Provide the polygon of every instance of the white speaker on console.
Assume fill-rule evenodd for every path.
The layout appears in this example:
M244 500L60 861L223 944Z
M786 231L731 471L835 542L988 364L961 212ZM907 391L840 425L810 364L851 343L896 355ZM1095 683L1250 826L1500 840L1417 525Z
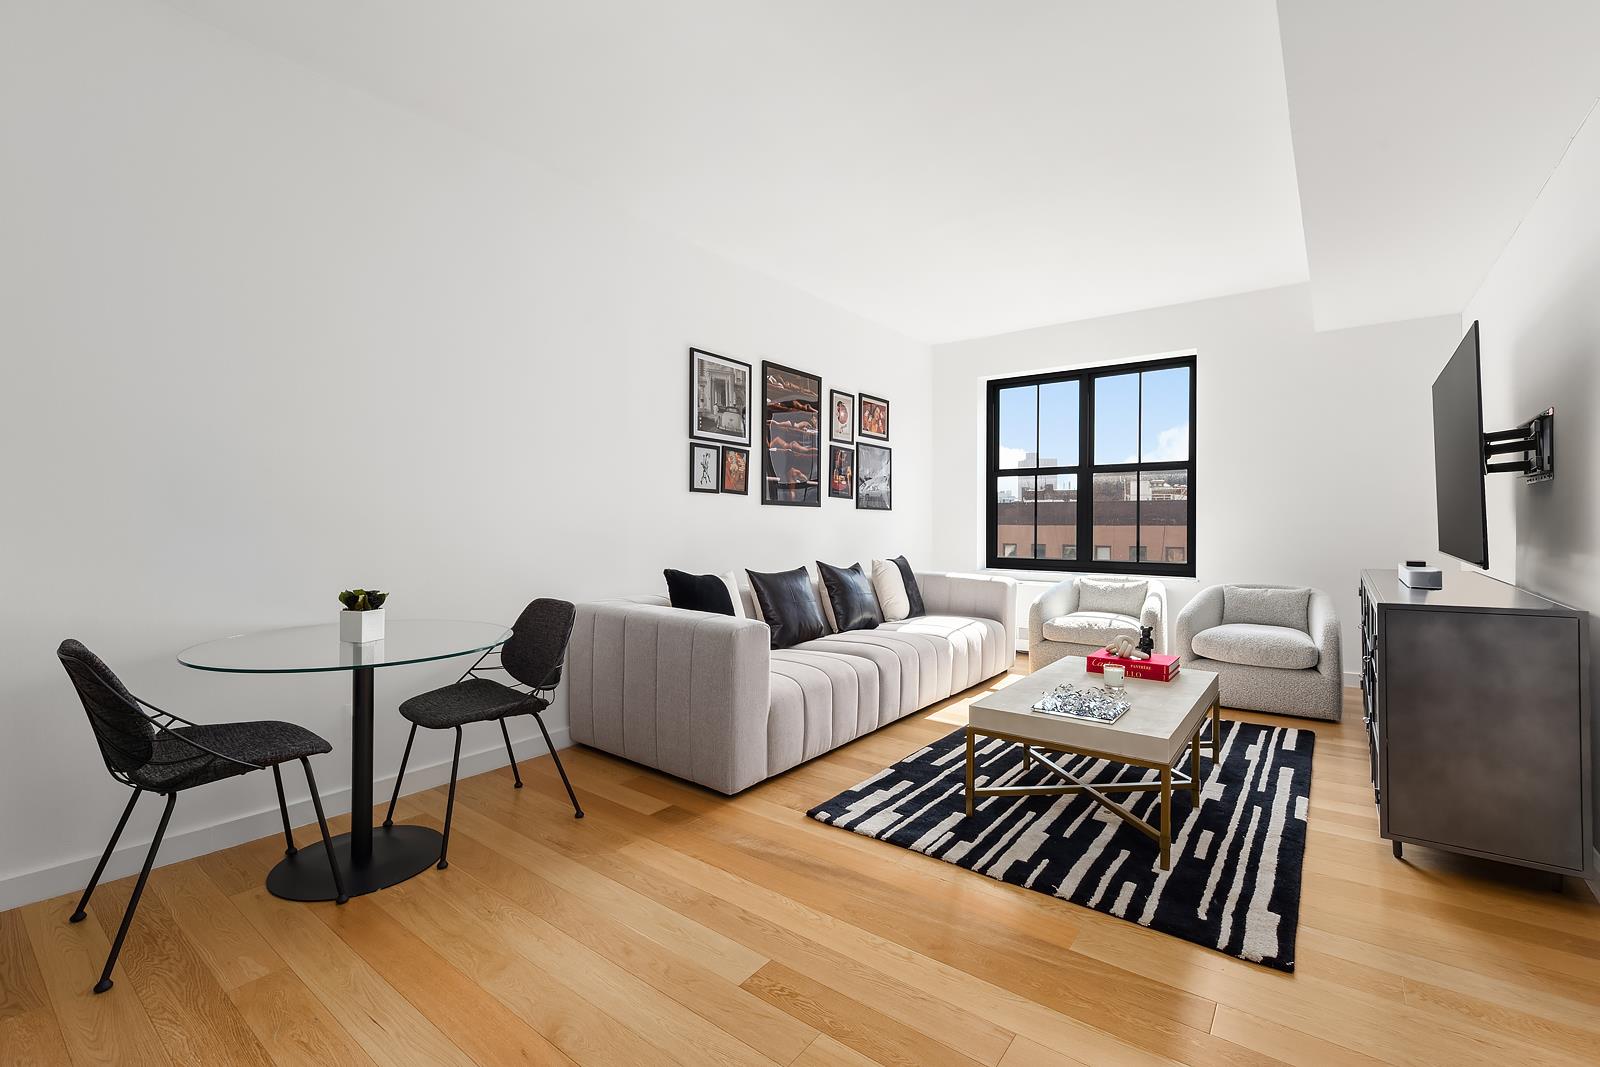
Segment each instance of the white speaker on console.
M1421 560L1408 560L1398 566L1399 582L1412 589L1442 589L1442 569L1435 567L1431 567Z

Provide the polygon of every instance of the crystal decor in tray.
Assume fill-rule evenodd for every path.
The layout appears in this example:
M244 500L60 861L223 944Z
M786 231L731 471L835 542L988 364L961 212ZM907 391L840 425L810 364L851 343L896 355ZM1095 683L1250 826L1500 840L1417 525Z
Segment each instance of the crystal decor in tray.
M1116 721L1132 707L1125 695L1101 686L1091 686L1080 688L1069 683L1058 686L1046 692L1039 701L1032 705L1032 709L1039 712L1109 724Z

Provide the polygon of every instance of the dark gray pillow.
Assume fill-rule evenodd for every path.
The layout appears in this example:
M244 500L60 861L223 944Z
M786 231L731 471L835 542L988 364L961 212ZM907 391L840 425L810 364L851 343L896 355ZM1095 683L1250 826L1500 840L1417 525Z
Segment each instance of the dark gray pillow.
M871 580L859 563L848 568L841 568L816 561L825 592L829 599L837 632L876 628L883 620Z
M905 557L901 555L891 560L898 568L902 575L909 604L908 618L921 617L926 615L925 605L911 567Z
M736 614L728 588L721 577L716 575L696 575L672 569L665 569L664 574L668 589L670 604L674 608L716 613L730 616Z
M805 567L790 571L773 573L747 571L762 618L770 628L770 647L774 649L788 648L823 636L828 630L810 577Z

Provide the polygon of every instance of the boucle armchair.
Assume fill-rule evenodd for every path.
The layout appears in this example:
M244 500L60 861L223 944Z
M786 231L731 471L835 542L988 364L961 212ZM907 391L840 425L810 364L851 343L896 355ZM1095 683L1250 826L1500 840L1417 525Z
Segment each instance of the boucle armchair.
M1336 721L1341 718L1343 685L1340 628L1331 596L1320 590L1278 585L1230 585L1205 588L1179 612L1175 622L1174 649L1184 668L1211 671L1219 674L1220 700L1225 707Z
M1150 579L1104 579L1082 576L1062 581L1044 593L1029 609L1029 646L1030 668L1035 671L1068 655L1086 656L1124 634L1138 640L1141 626L1151 626L1155 652L1166 652L1167 599L1163 583Z

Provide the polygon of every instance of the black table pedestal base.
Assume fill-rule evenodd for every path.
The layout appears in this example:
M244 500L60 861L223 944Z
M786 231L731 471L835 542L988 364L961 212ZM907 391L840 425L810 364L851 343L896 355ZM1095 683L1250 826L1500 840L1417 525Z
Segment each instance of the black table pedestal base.
M347 894L352 897L367 894L405 881L435 864L441 853L442 835L434 829L423 826L397 824L389 828L377 827L371 831L371 860L359 867L351 863L351 834L341 834L332 839L333 849L342 873ZM319 840L302 843L295 855L286 857L273 868L267 877L266 886L274 896L295 901L329 901L337 899L326 851Z

